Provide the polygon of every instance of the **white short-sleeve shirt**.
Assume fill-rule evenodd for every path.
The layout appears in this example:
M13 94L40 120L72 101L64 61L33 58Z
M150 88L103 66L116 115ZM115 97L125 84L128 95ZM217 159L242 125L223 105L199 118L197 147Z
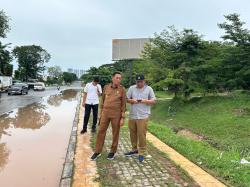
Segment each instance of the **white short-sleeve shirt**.
M99 100L98 91L99 89L99 93L102 94L102 89L100 85L101 84L93 85L92 81L91 83L87 83L84 89L84 92L88 94L87 95L85 103L88 104L92 105L99 104Z

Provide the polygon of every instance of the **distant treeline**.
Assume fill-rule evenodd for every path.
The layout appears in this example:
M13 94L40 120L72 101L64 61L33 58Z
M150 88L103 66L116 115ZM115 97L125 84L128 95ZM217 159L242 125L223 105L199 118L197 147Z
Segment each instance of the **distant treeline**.
M174 93L176 96L181 95L187 97L193 92L201 92L205 93L230 91L236 89L250 89L250 31L243 27L245 23L241 21L238 14L225 15L225 22L217 25L226 32L222 37L223 41L207 41L197 32L191 29L184 29L179 31L172 25L160 33L155 35L146 46L143 52L141 60L134 61L133 76L137 73L144 73L146 77L148 84L152 85L156 90L167 90ZM119 71L123 72L123 83L127 88L129 85L129 62L125 61L121 61L111 64L103 65L97 68L93 67L89 69L88 73L82 76L83 80L87 81L91 80L93 76L100 76L102 85L110 81L110 77L113 71Z

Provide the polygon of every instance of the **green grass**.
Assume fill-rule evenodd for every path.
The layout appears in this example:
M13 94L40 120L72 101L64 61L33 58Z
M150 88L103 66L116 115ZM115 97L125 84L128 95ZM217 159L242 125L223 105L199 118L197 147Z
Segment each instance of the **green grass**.
M239 164L240 159L244 157L250 160L250 94L235 93L227 96L213 96L201 98L194 98L189 101L171 100L159 101L157 105L152 110L152 119L153 123L148 127L150 131L166 143L171 146L194 162L199 163L204 168L214 174L224 179L234 186L250 186L250 166ZM205 140L199 142L176 135L175 131L183 128L188 129L195 133L203 136Z
M155 93L156 97L162 99L169 98L173 98L174 96L174 94L167 91L155 91ZM202 93L198 92L194 92L196 93L192 93L191 96L202 96Z
M165 91L155 91L155 94L157 98L173 98L174 95Z

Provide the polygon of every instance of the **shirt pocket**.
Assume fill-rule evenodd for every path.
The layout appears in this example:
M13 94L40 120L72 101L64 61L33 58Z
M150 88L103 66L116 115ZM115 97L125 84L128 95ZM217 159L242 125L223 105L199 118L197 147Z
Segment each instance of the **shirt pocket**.
M112 95L112 91L110 90L106 90L104 94L106 95L104 96L108 96Z

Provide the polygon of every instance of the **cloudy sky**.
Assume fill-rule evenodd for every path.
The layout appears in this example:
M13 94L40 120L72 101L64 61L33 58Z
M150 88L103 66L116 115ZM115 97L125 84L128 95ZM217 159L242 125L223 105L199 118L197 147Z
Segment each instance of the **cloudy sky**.
M170 25L175 25L178 29L187 28L192 28L205 36L205 39L214 40L219 40L222 33L217 27L217 23L224 21L223 15L236 12L240 14L242 19L247 22L247 27L250 28L250 1L248 0L125 0L42 0L0 0L0 6L11 19L11 30L8 34L8 38L4 42L11 42L13 46L18 45L28 45L33 44L40 45L48 51L52 56L48 66L59 65L65 70L72 68L87 69L92 66L98 66L102 64L111 63L112 44L111 44L112 38L122 38L151 37L155 32L159 32Z

